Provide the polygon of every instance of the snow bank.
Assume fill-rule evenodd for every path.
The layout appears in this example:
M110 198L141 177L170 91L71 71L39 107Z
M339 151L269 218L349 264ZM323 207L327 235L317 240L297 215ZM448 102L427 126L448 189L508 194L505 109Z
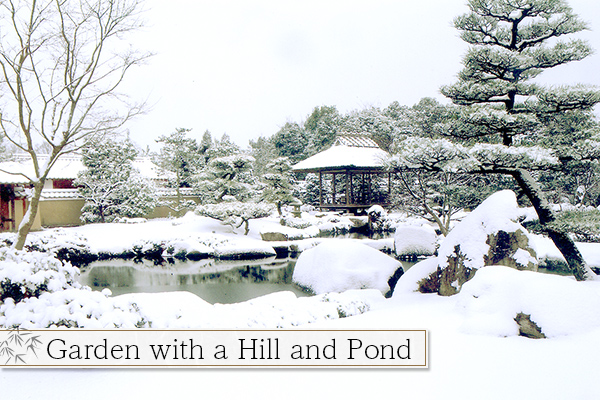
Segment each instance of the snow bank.
M164 329L189 328L197 329L286 328L320 321L347 317L367 312L375 305L385 300L380 292L374 290L327 294L321 296L297 298L293 292L279 292L241 303L223 305L219 304L211 305L197 296L188 292L146 293L136 293L110 297L110 291L97 292L84 288L66 290L53 293L45 293L38 298L30 298L15 304L10 298L0 306L0 327L20 327L26 329L54 327L74 327L96 329L121 328L160 328Z
M435 253L437 245L437 235L434 229L429 226L398 226L395 231L394 240L395 253L399 256L430 256Z
M555 245L550 238L540 235L531 235L531 239L539 259L542 260L552 260L561 261L566 264L564 257ZM577 242L576 244L587 264L591 267L600 268L600 244L596 243L583 243Z
M530 271L522 271L500 266L490 266L477 271L473 279L464 284L458 297L457 308L465 319L461 329L467 333L500 336L509 336L518 335L519 329L514 319L518 313L529 314L532 321L536 323L547 337L584 333L600 327L600 282L595 281L577 282L571 277L543 274Z
M332 239L302 253L296 264L293 276L293 281L298 284L309 289L318 294L330 292L340 292L352 289L376 289L384 293L389 291L388 279L401 267L400 262L368 246L356 241L340 240Z

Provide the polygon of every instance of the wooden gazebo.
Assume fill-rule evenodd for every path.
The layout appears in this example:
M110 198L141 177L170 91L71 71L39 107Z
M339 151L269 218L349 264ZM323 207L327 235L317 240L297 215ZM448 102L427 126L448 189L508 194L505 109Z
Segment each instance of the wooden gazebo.
M323 210L345 210L357 214L375 204L387 207L390 202L392 182L390 173L384 170L382 162L387 155L368 134L345 134L338 136L332 147L309 158L304 160L293 166L293 171L301 173L314 173L319 175L319 207Z

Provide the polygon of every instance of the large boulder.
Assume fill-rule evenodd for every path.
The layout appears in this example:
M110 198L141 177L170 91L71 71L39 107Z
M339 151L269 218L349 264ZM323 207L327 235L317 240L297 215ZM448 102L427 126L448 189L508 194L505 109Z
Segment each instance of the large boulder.
M392 289L398 278L403 272L401 263L393 258L386 255L381 252L358 241L345 239L333 239L325 241L312 249L305 250L297 260L293 276L293 282L317 294L332 292L340 292L355 289L376 289L387 295Z
M474 275L477 269L491 265L501 265L523 270L537 270L537 260L528 231L517 222L523 213L518 207L515 194L508 190L495 193L487 199L454 228L445 239L440 246L437 259L437 269L419 281L419 291L427 293L434 292L447 296L458 293L464 283L470 280Z

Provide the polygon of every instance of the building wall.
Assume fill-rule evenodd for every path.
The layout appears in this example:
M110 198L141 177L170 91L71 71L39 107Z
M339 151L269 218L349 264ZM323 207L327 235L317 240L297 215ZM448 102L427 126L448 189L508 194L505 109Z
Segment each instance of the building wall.
M50 228L54 227L77 226L82 224L80 218L81 214L81 210L84 204L84 199L61 199L46 199L40 202L40 207L38 215L42 218L38 223L37 228L38 230L41 226ZM146 218L163 218L175 215L174 211L167 207L161 206L154 209ZM198 203L198 197L194 196L184 196L184 200L191 200ZM176 200L176 197L161 198L161 200Z
M84 200L75 198L76 199L46 199L40 202L39 214L41 217L41 226L46 227L53 227L74 226L81 225L81 210L84 204Z
M164 206L160 206L155 208L146 218L152 219L155 218L164 218L172 216L176 218L175 212L169 208ZM200 199L196 196L183 196L183 200L191 200L198 204ZM165 197L160 199L162 201L176 201L176 197Z

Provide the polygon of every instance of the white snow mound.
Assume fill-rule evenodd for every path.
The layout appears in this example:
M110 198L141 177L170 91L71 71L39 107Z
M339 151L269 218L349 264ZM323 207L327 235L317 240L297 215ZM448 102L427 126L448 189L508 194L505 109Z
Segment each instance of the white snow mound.
M435 254L437 237L434 228L427 226L397 226L394 237L395 251L398 256L408 256L412 255L417 256L429 256Z
M547 337L552 337L583 333L600 327L600 289L600 282L595 281L577 282L571 277L552 275L529 271L519 271L508 267L498 266L491 266L478 270L472 280L464 284L458 298L457 306L465 318L461 331L472 334L485 334L497 336L511 336L518 335L518 326L514 320L518 313L530 314L530 319L538 325Z
M398 261L368 246L361 243L341 239L326 241L311 249L304 251L300 256L296 264L293 276L293 282L310 289L317 294L332 292L340 292L355 289L376 289L384 293L389 291L388 280L401 265Z

